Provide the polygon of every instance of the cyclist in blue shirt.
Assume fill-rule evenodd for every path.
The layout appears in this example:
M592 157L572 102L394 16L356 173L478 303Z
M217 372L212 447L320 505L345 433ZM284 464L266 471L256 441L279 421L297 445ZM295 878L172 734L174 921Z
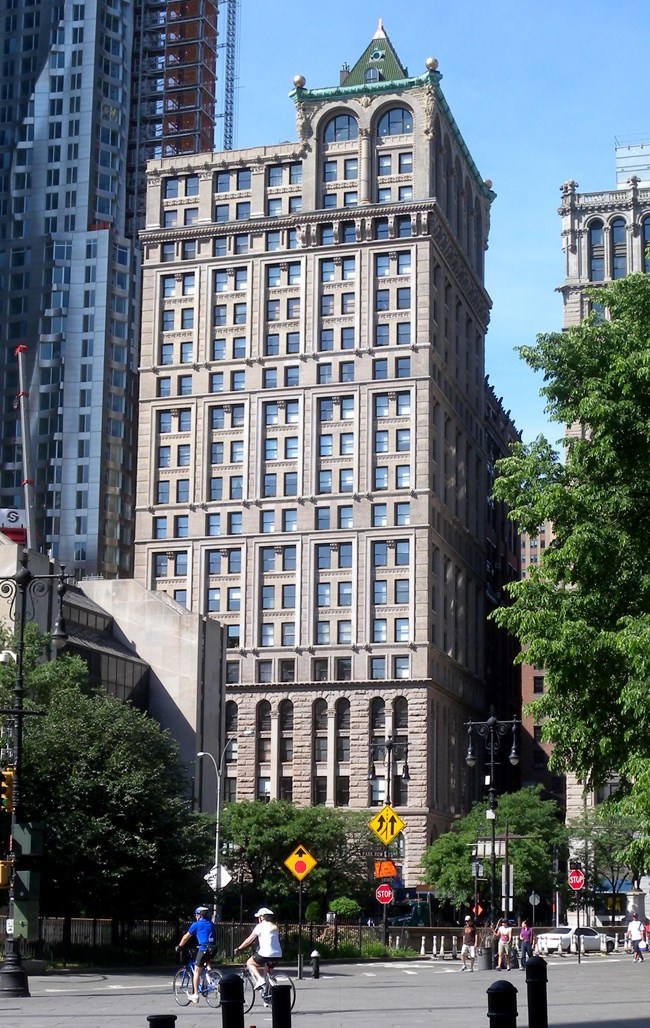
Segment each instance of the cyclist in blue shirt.
M216 938L214 925L209 916L209 908L205 906L200 906L195 909L195 922L189 925L187 930L176 947L177 952L193 940L197 947L193 977L193 994L189 997L191 1002L196 1004L199 1000L198 985L201 970L204 965L210 970L210 961L215 951Z

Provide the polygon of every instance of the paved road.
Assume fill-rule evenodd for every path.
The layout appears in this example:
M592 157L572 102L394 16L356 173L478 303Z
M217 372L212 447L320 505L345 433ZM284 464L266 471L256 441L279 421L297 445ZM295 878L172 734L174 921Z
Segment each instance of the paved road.
M527 992L523 971L461 973L458 961L421 960L383 964L322 965L320 980L304 979L296 983L298 995L291 1028L413 1028L436 1025L446 1028L488 1027L486 990L494 981L509 980L518 988L518 1028L528 1027ZM148 1028L147 1014L176 1013L176 1028L221 1028L221 1014L200 1001L197 1007L178 1008L170 992L171 972L56 974L30 978L31 997L20 999L0 996L0 1028ZM548 957L549 1028L571 1028L596 1025L600 1028L637 1028L650 1024L647 999L650 994L650 959L637 966L624 954L585 957L579 966L575 957ZM245 1028L271 1028L271 1011L257 1005L245 1017Z

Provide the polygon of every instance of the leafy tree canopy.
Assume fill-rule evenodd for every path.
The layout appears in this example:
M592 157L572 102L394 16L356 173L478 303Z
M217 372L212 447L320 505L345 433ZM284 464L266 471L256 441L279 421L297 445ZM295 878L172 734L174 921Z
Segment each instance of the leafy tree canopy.
M501 839L508 835L508 862L514 866L514 898L516 907L528 910L527 898L532 890L550 899L557 884L553 870L554 860L565 855L567 842L566 831L559 818L557 804L542 798L541 788L537 786L499 796L495 825L496 837ZM456 822L450 831L441 835L426 851L422 859L425 881L433 887L439 900L449 898L456 907L469 906L473 902L474 882L472 871L472 854L478 839L490 840L490 823L486 819L486 803L480 800L465 817ZM489 899L490 856L483 860L484 876L489 880L481 883L480 895L484 909ZM497 890L500 897L500 869L502 861L498 860Z
M38 663L47 648L47 640L33 625L26 626L24 660L26 692L25 709L43 709L43 715L24 718L21 821L43 824L45 857L42 861L41 908L44 913L131 917L156 915L171 916L212 896L202 877L214 841L210 817L189 812L187 771L179 759L176 743L153 719L109 696L94 691L89 685L86 663L78 656L62 654L55 662ZM3 667L0 689L4 704L11 703L13 666Z
M221 836L225 851L223 859L234 881L224 892L224 903L233 902L236 882L245 891L247 906L263 903L295 916L294 901L299 883L283 864L298 845L302 845L319 862L303 880L303 889L309 901L322 900L324 906L335 897L346 896L364 903L369 899L368 860L365 852L377 842L367 826L368 814L321 806L298 808L285 801L272 801L267 804L251 801L225 804L222 811Z
M650 805L650 705L647 686L650 675L650 341L650 278L633 275L591 293L592 300L606 310L606 318L596 311L581 324L564 332L538 336L536 346L520 348L521 357L535 370L543 372L548 413L556 422L581 429L566 441L565 463L542 436L530 445L515 444L512 455L499 462L495 496L507 503L520 527L535 537L542 521L550 519L556 537L522 581L509 584L511 605L495 612L495 620L518 638L523 648L521 660L545 668L546 692L533 706L536 717L545 720L544 737L555 744L551 765L559 771L572 771L588 786L595 786L617 774L642 797L646 810Z
M572 843L571 848L573 858L580 863L585 873L586 882L580 898L593 902L596 893L617 893L623 891L624 887L637 883L645 863L638 864L639 854L638 846L639 838L638 819L625 809L627 804L618 802L613 798L595 806L587 808L569 823L568 828Z

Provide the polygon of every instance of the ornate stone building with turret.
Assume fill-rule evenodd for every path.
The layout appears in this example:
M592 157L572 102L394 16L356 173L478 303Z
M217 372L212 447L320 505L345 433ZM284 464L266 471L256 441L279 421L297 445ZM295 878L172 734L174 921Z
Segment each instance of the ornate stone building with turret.
M163 591L180 606L223 625L225 702L224 800L285 798L296 802L369 809L389 801L407 825L400 842L407 885L419 882L418 860L427 844L469 808L483 774L466 769L466 720L486 714L492 701L485 686L487 452L485 412L484 343L491 304L484 285L484 258L494 192L478 171L442 92L435 58L425 60L421 75L408 75L381 24L362 56L332 88L311 89L301 74L294 79L297 141L150 162L144 252L135 578L148 589Z

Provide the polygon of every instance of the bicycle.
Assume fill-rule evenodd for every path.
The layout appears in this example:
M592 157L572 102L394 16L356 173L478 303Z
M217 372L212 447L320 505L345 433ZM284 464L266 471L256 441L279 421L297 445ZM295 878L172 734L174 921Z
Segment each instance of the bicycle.
M183 1006L190 1005L190 996L194 993L193 980L193 975L196 964L191 959L186 966L178 970L174 976L172 986L174 997L178 1005ZM221 972L202 967L198 983L198 995L204 995L208 1005L217 1009L221 1003L221 997L219 983L222 976Z
M288 974L271 970L265 964L264 979L264 985L262 989L256 990L257 980L247 966L240 968L239 973L243 980L244 992L244 1013L248 1013L253 1006L258 991L265 1007L271 1004L271 989L278 985L289 985L291 993L290 1010L294 1007L296 996L295 984Z

